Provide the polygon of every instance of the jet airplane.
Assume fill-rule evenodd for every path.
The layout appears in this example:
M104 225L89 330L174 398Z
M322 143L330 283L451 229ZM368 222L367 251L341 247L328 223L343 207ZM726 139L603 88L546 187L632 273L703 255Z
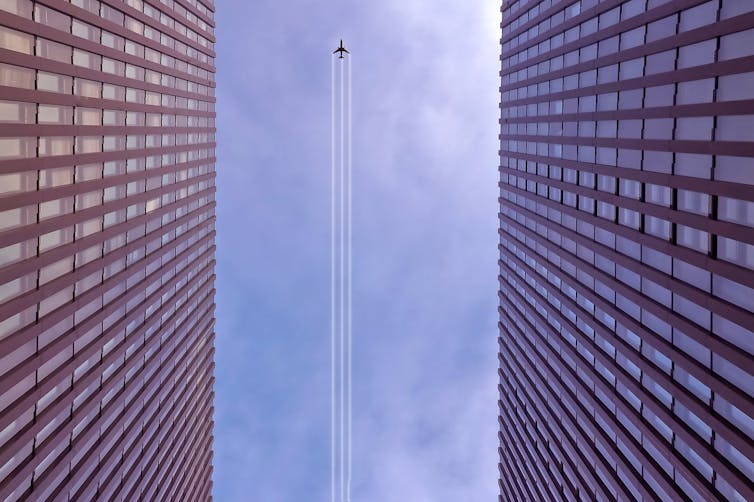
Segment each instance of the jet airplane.
M332 53L335 54L339 53L339 59L344 59L344 53L351 54L348 50L344 48L342 39L341 38L339 48L338 48Z

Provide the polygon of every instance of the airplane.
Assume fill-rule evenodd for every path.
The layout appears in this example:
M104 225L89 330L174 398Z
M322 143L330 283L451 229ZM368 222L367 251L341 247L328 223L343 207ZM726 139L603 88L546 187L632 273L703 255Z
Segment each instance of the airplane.
M340 41L340 47L336 49L333 53L333 54L340 53L339 55L339 59L344 59L344 58L343 54L346 53L351 54L348 50L344 48L342 38Z

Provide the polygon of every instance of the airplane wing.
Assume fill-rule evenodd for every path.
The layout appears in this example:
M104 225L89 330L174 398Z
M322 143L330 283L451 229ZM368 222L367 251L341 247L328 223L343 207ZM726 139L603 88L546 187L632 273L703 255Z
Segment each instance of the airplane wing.
M346 50L348 49L343 48L342 50L346 53L350 54L350 51Z
M335 49L337 50L333 51L333 54L337 54L340 50L341 49Z

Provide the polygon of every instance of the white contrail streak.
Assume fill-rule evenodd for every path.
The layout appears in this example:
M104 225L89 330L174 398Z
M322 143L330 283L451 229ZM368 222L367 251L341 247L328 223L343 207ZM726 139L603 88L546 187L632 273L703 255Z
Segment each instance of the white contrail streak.
M347 299L348 347L348 392L347 443L347 502L351 500L352 441L352 133L352 58L348 57L348 94L347 98L348 104L347 165L347 177L348 181L347 192L348 203L347 208L347 225L348 237L347 264L348 284Z
M344 213L345 197L344 190L345 186L344 173L345 167L344 154L344 65L341 61L340 70L340 202L340 293L339 297L340 301L340 382L340 483L341 501L345 501L344 444L345 401L344 388L345 377L344 372L344 362L345 354L344 339L345 335L344 331L344 280L345 276L344 271L344 246L345 230Z
M330 210L331 226L331 310L330 314L331 366L331 502L351 502L352 440L352 363L352 234L352 150L351 127L352 122L351 63L349 57L340 62L340 76L336 74L337 57L331 57L331 206Z
M336 463L335 450L335 374L336 357L335 348L335 240L335 62L331 56L331 314L331 417L331 502L335 502L335 496L336 474L335 467Z

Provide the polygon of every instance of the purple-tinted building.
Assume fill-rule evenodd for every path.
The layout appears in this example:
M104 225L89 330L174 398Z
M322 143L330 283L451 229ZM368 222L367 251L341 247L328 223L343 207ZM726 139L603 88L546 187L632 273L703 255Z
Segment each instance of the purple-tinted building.
M509 0L503 2L500 182L500 337L499 438L500 500L754 500L754 2L747 0Z
M214 2L210 0L0 0L0 500L206 500L211 497L213 405L215 159L214 64Z

